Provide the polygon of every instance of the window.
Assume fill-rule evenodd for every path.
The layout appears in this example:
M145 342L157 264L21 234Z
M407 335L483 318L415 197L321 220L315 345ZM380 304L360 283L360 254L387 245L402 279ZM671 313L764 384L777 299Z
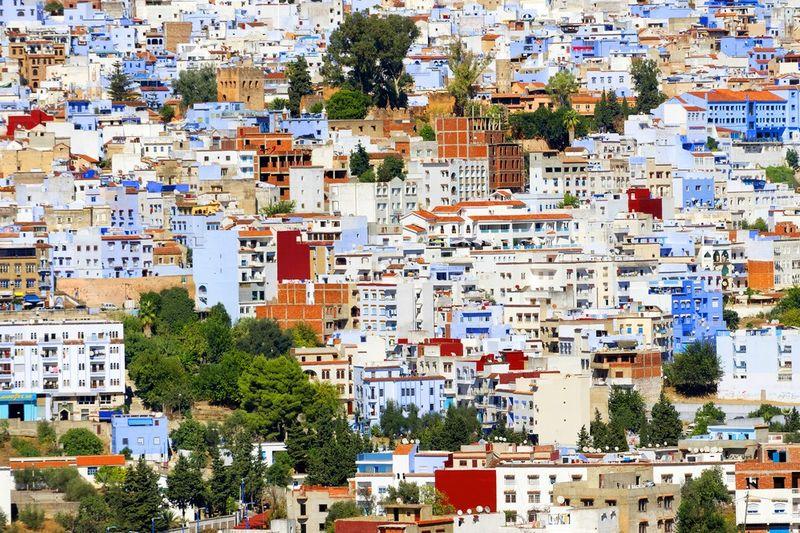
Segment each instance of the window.
M319 504L319 512L322 513L327 512L328 508L327 504Z
M137 444L140 445L144 445L144 439L143 437L139 437L138 439L137 437Z
M516 492L512 491L507 491L509 492L505 492L505 503L516 503Z
M647 498L643 498L638 500L638 508L639 512L646 512L647 510L648 501Z
M156 445L160 445L160 437L154 437L153 440L153 444Z

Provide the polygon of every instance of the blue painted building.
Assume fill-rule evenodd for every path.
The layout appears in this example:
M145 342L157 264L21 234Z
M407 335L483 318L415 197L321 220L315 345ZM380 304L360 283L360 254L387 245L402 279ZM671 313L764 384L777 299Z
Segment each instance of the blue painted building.
M685 210L690 209L711 209L715 207L714 180L713 176L700 173L674 172L673 177L673 194L675 203L675 207Z
M471 309L458 309L453 311L450 333L450 337L459 339L472 338L502 338L510 335L510 326L504 323L503 316L503 306L499 305L494 305Z
M669 308L673 317L673 347L675 353L680 353L687 345L699 340L712 340L716 337L717 332L727 330L723 317L723 296L721 292L707 289L703 280L698 277L684 277L680 278L663 279L650 284L650 294L669 295Z
M25 421L46 420L45 405L38 405L37 397L37 393L0 392L0 420L5 420L13 418Z
M169 428L166 416L135 415L116 415L111 418L111 450L113 454L120 454L126 448L130 450L132 458L138 458L144 456L145 460L166 462L169 457Z

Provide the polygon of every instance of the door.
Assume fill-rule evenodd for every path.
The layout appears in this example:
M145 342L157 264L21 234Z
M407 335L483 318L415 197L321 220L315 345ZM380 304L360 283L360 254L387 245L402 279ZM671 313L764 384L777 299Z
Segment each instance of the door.
M9 404L9 419L15 419L24 420L24 404L17 403Z

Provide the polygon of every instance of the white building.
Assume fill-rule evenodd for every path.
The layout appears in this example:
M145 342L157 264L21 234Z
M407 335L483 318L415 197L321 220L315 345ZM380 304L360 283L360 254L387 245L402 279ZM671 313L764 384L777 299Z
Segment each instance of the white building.
M752 400L798 402L800 397L800 330L767 327L759 329L741 329L734 332L720 332L716 338L717 352L724 375L718 385L718 397L723 398L752 399Z
M0 413L0 418L16 418L24 420L36 420L57 417L62 420L87 420L101 409L120 405L124 401L125 383L125 352L122 323L96 319L51 320L36 318L25 321L20 320L0 322Z

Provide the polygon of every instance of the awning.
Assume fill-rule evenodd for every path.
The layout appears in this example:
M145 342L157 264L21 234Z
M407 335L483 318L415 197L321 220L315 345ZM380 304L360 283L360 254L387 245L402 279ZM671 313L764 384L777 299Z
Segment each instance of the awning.
M40 302L40 298L37 295L33 294L29 294L24 296L24 301L27 303L35 304Z

